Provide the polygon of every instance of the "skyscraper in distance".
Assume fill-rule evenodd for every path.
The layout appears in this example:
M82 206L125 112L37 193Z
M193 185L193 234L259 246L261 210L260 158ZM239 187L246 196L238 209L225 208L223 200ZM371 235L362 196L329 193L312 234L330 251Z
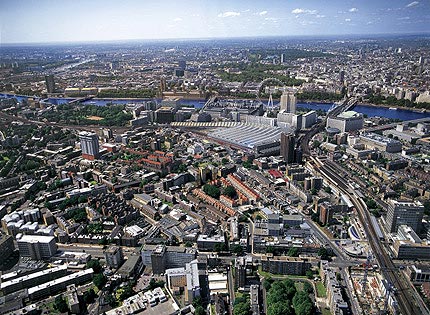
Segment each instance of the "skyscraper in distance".
M45 76L45 80L46 88L48 93L54 93L55 91L55 86L54 75L50 74Z
M281 112L292 113L294 114L296 111L296 105L297 101L294 93L289 91L284 91L282 95L281 94L280 105L280 110Z
M293 134L291 134L281 133L280 146L280 154L282 157L284 162L288 163L286 164L294 163L295 157L295 139Z
M98 137L96 133L83 131L79 133L81 147L82 155L83 158L89 160L94 160L98 158L99 154L99 142Z
M280 56L280 62L282 65L285 61L285 55L283 52Z

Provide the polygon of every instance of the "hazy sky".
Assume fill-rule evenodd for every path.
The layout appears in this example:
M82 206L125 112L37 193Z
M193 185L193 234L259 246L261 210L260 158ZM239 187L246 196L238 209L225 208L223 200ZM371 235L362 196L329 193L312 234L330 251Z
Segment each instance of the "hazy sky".
M430 0L294 0L236 0L156 0L0 0L0 43L105 40L177 38L235 37L240 36L291 35L369 34L376 33L403 33L430 32Z

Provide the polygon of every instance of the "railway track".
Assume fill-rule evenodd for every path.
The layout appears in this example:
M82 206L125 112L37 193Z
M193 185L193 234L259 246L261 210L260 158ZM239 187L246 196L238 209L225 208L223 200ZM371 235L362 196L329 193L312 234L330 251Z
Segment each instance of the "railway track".
M386 253L371 223L370 215L366 208L365 204L362 199L356 196L356 194L350 186L346 183L344 178L340 175L338 169L329 163L325 163L320 166L320 172L340 189L344 193L348 196L355 207L362 225L368 238L375 257L385 278L396 288L396 296L401 314L408 315L423 314L423 310L413 302L413 297L410 293L408 287L403 284L408 282L402 280L404 276L400 273L398 273L396 268L390 257Z

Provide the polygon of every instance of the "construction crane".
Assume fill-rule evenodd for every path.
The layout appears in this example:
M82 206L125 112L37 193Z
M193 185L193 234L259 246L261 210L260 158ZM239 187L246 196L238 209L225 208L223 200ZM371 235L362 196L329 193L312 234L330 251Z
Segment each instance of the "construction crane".
M366 293L367 283L368 272L370 265L371 267L372 256L370 252L369 251L367 257L364 267L364 273L363 278L361 282L362 286L362 294L365 298Z

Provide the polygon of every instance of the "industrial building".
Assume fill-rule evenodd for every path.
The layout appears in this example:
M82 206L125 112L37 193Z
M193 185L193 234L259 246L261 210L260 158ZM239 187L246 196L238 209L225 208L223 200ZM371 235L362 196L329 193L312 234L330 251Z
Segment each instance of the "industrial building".
M219 142L241 148L249 149L262 154L274 154L279 151L280 139L280 135L284 130L278 127L253 126L247 125L240 125L235 127L222 129L217 130L209 134L209 137Z
M195 298L200 296L200 286L198 264L198 260L194 260L189 263L185 263L185 267L168 269L166 271L166 278L167 286L173 294L177 294L184 293L185 301L187 303L192 303Z

